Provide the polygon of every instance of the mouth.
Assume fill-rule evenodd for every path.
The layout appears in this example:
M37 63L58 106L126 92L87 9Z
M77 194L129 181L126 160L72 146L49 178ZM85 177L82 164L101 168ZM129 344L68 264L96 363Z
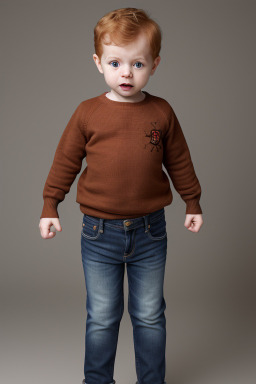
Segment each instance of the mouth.
M123 83L119 85L121 86L120 87L123 89L130 89L134 86L128 83Z

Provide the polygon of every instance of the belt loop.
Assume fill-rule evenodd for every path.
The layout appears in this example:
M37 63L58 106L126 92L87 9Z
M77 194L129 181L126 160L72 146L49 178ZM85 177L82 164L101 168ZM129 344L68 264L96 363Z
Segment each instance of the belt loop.
M104 224L103 226L104 222L104 218L100 218L99 221L99 232L102 233L104 232Z
M145 233L148 232L149 228L148 226L149 224L149 214L145 216L143 216L145 224Z

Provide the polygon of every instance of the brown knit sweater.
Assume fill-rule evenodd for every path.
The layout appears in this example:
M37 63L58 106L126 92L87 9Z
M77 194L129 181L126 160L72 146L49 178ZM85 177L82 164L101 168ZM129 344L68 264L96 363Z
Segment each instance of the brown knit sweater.
M173 197L168 176L162 168L162 163L169 175L174 187L186 204L186 214L201 214L202 210L199 203L201 192L201 188L193 166L188 146L176 115L170 104L166 100L143 91L146 96L141 102L119 102L108 99L105 92L100 95L81 102L77 107L70 119L61 137L55 153L54 159L43 190L44 203L41 218L54 218L59 217L57 209L59 203L64 199L82 166L82 161L86 157L87 164L78 181L76 202L80 204L81 212L90 215L110 219L116 219L133 218L145 215L171 204Z

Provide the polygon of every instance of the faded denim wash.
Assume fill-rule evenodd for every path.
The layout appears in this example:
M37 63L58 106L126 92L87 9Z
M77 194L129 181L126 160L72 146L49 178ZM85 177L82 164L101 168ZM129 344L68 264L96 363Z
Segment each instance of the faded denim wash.
M165 358L166 342L166 320L165 315L166 303L164 297L163 290L167 248L167 236L165 214L164 208L144 216L130 219L105 219L83 214L81 237L81 251L86 289L86 305L87 313L85 339L84 377L83 384L115 384L114 375L114 367L120 323L124 310L123 284L126 263L129 290L128 299L128 310L132 323L136 373L139 384L166 384L165 379L166 362Z

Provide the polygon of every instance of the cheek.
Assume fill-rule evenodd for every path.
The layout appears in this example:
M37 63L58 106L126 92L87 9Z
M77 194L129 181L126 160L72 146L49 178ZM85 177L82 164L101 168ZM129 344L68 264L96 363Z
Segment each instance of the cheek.
M147 70L148 71L144 70L146 71L141 71L141 72L137 74L137 78L142 81L146 80L149 76L150 72Z
M115 79L117 76L117 71L113 71L110 67L107 71L106 69L106 76L110 79Z
M113 75L112 75L111 71L107 70L107 72L106 70L104 74L105 80L110 81L113 79Z

